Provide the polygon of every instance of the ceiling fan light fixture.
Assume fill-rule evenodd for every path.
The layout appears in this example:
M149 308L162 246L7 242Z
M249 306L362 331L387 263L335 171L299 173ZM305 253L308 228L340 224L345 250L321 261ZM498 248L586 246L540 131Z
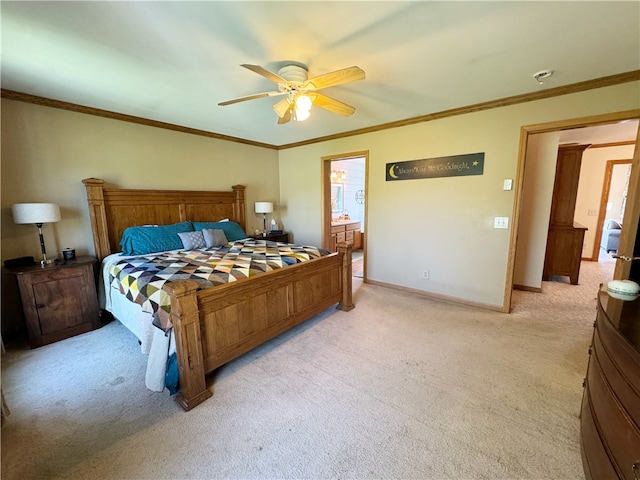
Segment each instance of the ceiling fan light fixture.
M312 104L310 97L306 95L301 94L296 97L295 102L296 108L299 112L301 110L306 111L310 111Z
M301 110L294 108L293 117L294 121L303 121L309 118L310 116L310 110Z
M304 94L297 94L293 100L293 116L294 120L299 121L303 121L310 117L310 110L312 105L312 101L310 97Z

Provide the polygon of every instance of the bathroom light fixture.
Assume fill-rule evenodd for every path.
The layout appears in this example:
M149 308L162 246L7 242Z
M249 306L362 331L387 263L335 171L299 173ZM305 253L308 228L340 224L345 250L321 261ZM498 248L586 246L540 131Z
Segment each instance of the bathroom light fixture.
M332 170L330 176L331 180L335 182L336 181L343 181L343 182L347 179L347 175L345 171L343 170Z

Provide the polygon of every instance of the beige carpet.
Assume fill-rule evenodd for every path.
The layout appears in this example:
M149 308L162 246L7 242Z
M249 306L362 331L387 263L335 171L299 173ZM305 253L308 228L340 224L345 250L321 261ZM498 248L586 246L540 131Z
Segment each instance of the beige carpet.
M356 309L349 313L330 310L220 369L210 381L215 385L214 397L185 414L166 393L151 393L143 387L144 359L133 336L116 322L96 331L34 350L8 348L2 363L2 388L12 413L2 430L2 478L7 479L67 478L82 479L274 478L521 479L583 479L579 445L579 408L595 309L595 296L598 284L611 278L612 263L583 263L580 286L571 286L564 280L544 283L544 293L515 292L514 312L508 315L439 302L355 281Z

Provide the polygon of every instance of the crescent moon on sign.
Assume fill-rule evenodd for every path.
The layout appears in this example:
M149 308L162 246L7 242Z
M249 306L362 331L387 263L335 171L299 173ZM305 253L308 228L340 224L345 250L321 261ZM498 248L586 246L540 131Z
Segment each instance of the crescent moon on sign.
M394 172L395 164L393 164L389 169L389 171L388 172L391 177L396 179L399 178Z

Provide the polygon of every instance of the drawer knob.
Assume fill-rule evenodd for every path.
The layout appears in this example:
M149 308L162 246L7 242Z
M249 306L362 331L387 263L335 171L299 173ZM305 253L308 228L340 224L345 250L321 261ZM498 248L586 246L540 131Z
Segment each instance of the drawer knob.
M640 480L640 462L637 462L632 465L632 470L634 475L634 479L636 480Z

